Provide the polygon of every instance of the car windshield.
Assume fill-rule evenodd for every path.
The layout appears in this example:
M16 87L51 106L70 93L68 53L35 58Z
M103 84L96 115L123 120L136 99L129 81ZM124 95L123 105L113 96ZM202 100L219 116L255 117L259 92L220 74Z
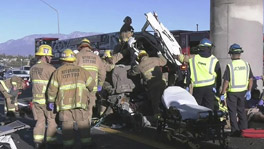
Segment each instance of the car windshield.
M27 74L27 72L25 71L13 71L13 74Z

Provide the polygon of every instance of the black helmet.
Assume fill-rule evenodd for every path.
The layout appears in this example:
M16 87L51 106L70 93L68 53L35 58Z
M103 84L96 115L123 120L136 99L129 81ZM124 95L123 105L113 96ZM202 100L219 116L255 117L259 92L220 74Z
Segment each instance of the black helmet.
M128 16L127 15L123 21L124 22L130 21L131 22L132 21L131 17Z
M243 53L242 47L239 45L235 43L230 46L228 54L238 54Z

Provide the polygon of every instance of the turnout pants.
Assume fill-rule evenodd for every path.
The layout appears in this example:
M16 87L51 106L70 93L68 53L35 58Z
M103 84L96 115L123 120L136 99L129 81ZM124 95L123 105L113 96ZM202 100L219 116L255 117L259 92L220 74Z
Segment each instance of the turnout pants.
M195 98L198 104L199 105L204 106L213 110L214 110L214 105L216 101L215 96L213 90L213 85L209 85L211 86L198 87L194 87L193 90L193 95Z
M89 111L88 110L80 109L73 109L71 110L60 111L59 114L59 120L61 121L62 127L62 132L63 142L64 148L74 148L75 142L80 141L83 147L90 145L91 141L90 134L90 119L87 119Z
M49 143L55 143L56 140L57 142L56 133L57 125L55 121L56 114L53 113L53 111L48 111L46 105L47 104L42 105L37 103L33 103L33 107L32 108L34 119L37 121L34 128L33 133L34 142L39 143L44 143L45 135L45 131L46 133L46 142ZM46 120L47 122L47 132L46 129Z
M147 92L148 98L151 102L152 109L153 113L153 115L160 113L160 109L159 107L161 102L161 98L164 90L166 87L166 85L164 81L162 80L153 80L155 79L147 81Z
M242 91L244 92L228 92L227 95L227 105L230 118L231 130L232 132L239 131L245 129L247 129L248 125L248 123L245 110L245 97L246 91Z

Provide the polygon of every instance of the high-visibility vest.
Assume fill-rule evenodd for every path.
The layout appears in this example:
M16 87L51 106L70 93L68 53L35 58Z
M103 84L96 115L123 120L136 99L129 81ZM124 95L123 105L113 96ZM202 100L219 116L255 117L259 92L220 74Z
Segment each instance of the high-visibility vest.
M238 60L233 60L232 63L228 64L228 66L230 73L230 78L228 92L241 92L247 90L249 79L249 74L250 68L248 63L240 59Z
M210 57L206 58L202 57L199 55L195 55L194 57L189 60L190 67L191 73L191 79L194 87L202 87L212 85L215 83L215 79L217 75L215 72L215 67L218 60L215 56L211 55Z

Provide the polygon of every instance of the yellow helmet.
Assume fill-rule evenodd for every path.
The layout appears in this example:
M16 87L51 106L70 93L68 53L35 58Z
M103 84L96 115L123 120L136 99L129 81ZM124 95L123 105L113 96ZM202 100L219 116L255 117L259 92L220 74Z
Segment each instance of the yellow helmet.
M60 60L70 62L74 62L76 59L75 55L71 49L67 49L66 50L65 49L61 55L61 56Z
M140 50L137 58L138 58L139 61L142 57L147 56L148 56L147 52L144 50Z
M105 50L103 58L104 57L107 58L105 57L111 58L112 57L111 52L111 50Z
M54 56L52 54L52 50L51 46L44 44L40 46L39 47L37 53L35 53L35 56Z
M81 49L83 47L87 47L91 48L90 43L90 41L86 38L84 38L80 43L78 47L78 49Z

